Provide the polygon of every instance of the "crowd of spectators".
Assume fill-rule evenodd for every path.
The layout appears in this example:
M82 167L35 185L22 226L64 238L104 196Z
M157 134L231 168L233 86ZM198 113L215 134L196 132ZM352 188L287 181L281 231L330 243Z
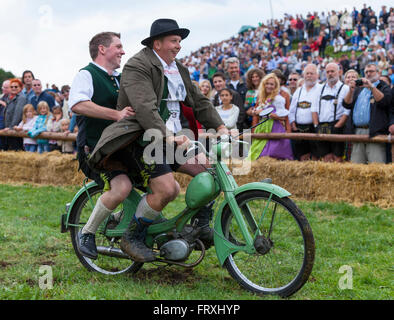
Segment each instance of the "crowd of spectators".
M378 14L364 3L363 8L354 7L352 12L338 11L308 13L306 17L300 14L294 16L285 14L283 18L261 23L256 27L242 28L238 34L226 40L203 47L180 60L189 68L190 75L203 94L211 100L228 128L243 131L252 128L255 133L264 132L344 133L367 134L371 137L380 134L394 134L394 123L392 93L394 81L394 8L381 7ZM44 152L55 150L67 153L76 152L71 142L41 140L32 139L43 131L56 132L77 132L75 117L68 108L69 85L63 85L60 90L54 85L44 91L41 81L35 78L32 71L25 71L19 79L9 79L2 84L2 95L0 99L0 129L26 130L30 138L0 137L0 150L20 150ZM337 161L350 160L358 163L391 162L390 146L382 144L361 144L318 142L294 140L269 141L255 139L252 144L249 156L252 160L264 156L282 159ZM269 121L258 126L261 111L268 107L274 108ZM371 153L380 156L369 157ZM356 84L361 79L362 85Z
M76 119L76 115L72 115L68 107L68 99L70 86L64 85L60 90L54 85L50 88L43 89L41 81L35 77L32 71L27 70L22 73L21 79L15 78L4 81L2 85L2 95L0 99L0 130L7 130L25 131L29 137L23 138L8 136L0 137L0 150L37 152L41 153L57 150L63 153L75 153L73 142L59 140L33 139L43 132L62 132L66 134L73 132L77 132Z
M343 11L319 12L308 13L305 18L301 14L293 16L286 14L279 20L271 20L256 27L241 28L239 34L229 39L203 47L183 58L182 62L189 68L191 78L199 85L202 92L219 108L222 103L219 96L222 89L227 88L231 90L232 104L239 109L238 114L237 129L241 131L250 128L256 123L256 108L270 106L276 108L267 125L256 127L254 132L291 132L349 134L367 134L371 137L380 134L394 134L393 103L391 99L394 80L394 7L381 6L379 14L365 4L360 8L354 7L352 12ZM359 148L362 144L318 142L291 140L292 154L287 151L286 143L272 152L272 142L263 141L253 141L250 157L254 159L267 155L280 159L296 159L300 160L319 159L326 161L340 161L352 159L356 163L383 162L391 161L391 145L377 144L369 144L373 147L378 146L380 156L384 147L384 161L381 156L369 159L365 154L370 153L364 145L364 156L360 156ZM267 90L264 79L274 73L278 81L271 81L277 93L271 95L262 93ZM353 81L363 79L363 87L357 87ZM360 122L360 114L369 114ZM364 72L368 67L372 69L369 75ZM348 92L350 96L347 104L345 98ZM361 91L363 100L359 102ZM282 104L289 113L283 111ZM366 107L360 111L361 106Z

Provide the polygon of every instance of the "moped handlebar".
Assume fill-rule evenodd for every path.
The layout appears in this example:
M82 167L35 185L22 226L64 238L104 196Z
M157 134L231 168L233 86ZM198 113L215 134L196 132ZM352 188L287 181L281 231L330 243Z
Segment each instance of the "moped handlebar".
M235 136L227 135L222 135L218 137L217 136L217 141L212 144L216 145L223 142L230 144L229 145L234 142L238 142L240 144L249 144L249 143L236 138L241 137L242 133L239 134ZM191 152L196 149L200 147L201 149L205 154L205 155L210 156L208 152L202 143L198 141L190 140L188 148L186 152L186 156ZM269 114L273 112L274 108L270 107L269 108L263 109L260 113L259 115L264 119L249 129L252 129L269 120Z

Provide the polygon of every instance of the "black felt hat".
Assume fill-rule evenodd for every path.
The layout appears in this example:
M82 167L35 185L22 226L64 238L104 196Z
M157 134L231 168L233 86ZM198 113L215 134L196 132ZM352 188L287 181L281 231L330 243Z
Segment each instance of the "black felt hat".
M186 38L189 34L190 30L183 28L179 28L179 27L176 21L171 19L159 19L155 21L154 21L151 27L150 33L150 37L149 37L145 39L141 42L143 45L147 46L155 39L163 36L170 35L179 35L182 39L182 40Z

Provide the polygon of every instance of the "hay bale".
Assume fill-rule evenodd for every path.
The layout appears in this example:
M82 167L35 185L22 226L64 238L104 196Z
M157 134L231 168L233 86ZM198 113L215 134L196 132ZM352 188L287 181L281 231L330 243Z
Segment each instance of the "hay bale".
M294 161L280 161L266 157L258 159L251 164L250 171L245 171L243 175L234 176L239 186L254 181L259 181L265 178L271 178L273 182L289 191L295 199L311 201L342 201L358 205L369 203L384 208L394 208L394 164L373 164L367 165L347 163L329 163L313 161L302 162ZM54 152L43 154L20 152L0 152L0 183L16 184L24 183L63 186L72 185L81 185L85 177L82 172L78 171L78 163L75 156ZM175 177L184 192L192 177L176 172Z
M392 191L394 186L394 164L372 164L368 165L347 163L327 163L319 161L309 161L305 162L291 161L280 161L269 158L260 158L252 164L252 168L248 175L235 177L237 181L240 185L251 181L258 181L268 177L272 179L274 184L281 186L291 192L294 197L305 200L342 201L349 202L357 205L365 203L372 203L384 207L394 207L394 195Z
M78 172L78 161L75 160L75 155L65 154L64 155L57 151L43 154L25 152L0 152L0 183L26 183L52 185L66 186L69 185L77 185L83 182L84 176L82 172Z

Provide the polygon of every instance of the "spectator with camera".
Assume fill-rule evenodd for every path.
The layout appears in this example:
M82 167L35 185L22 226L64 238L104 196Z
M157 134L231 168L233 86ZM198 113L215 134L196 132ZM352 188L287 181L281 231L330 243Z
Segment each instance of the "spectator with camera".
M352 128L354 134L367 134L371 138L379 134L388 135L389 120L389 115L393 108L391 98L391 88L383 81L379 80L378 67L374 64L368 64L364 70L366 77L356 80L349 81L349 91L344 99L343 106L351 110L350 116ZM373 162L382 163L386 163L386 150L384 144L376 143L353 143L351 158L351 162L356 163L369 163Z

